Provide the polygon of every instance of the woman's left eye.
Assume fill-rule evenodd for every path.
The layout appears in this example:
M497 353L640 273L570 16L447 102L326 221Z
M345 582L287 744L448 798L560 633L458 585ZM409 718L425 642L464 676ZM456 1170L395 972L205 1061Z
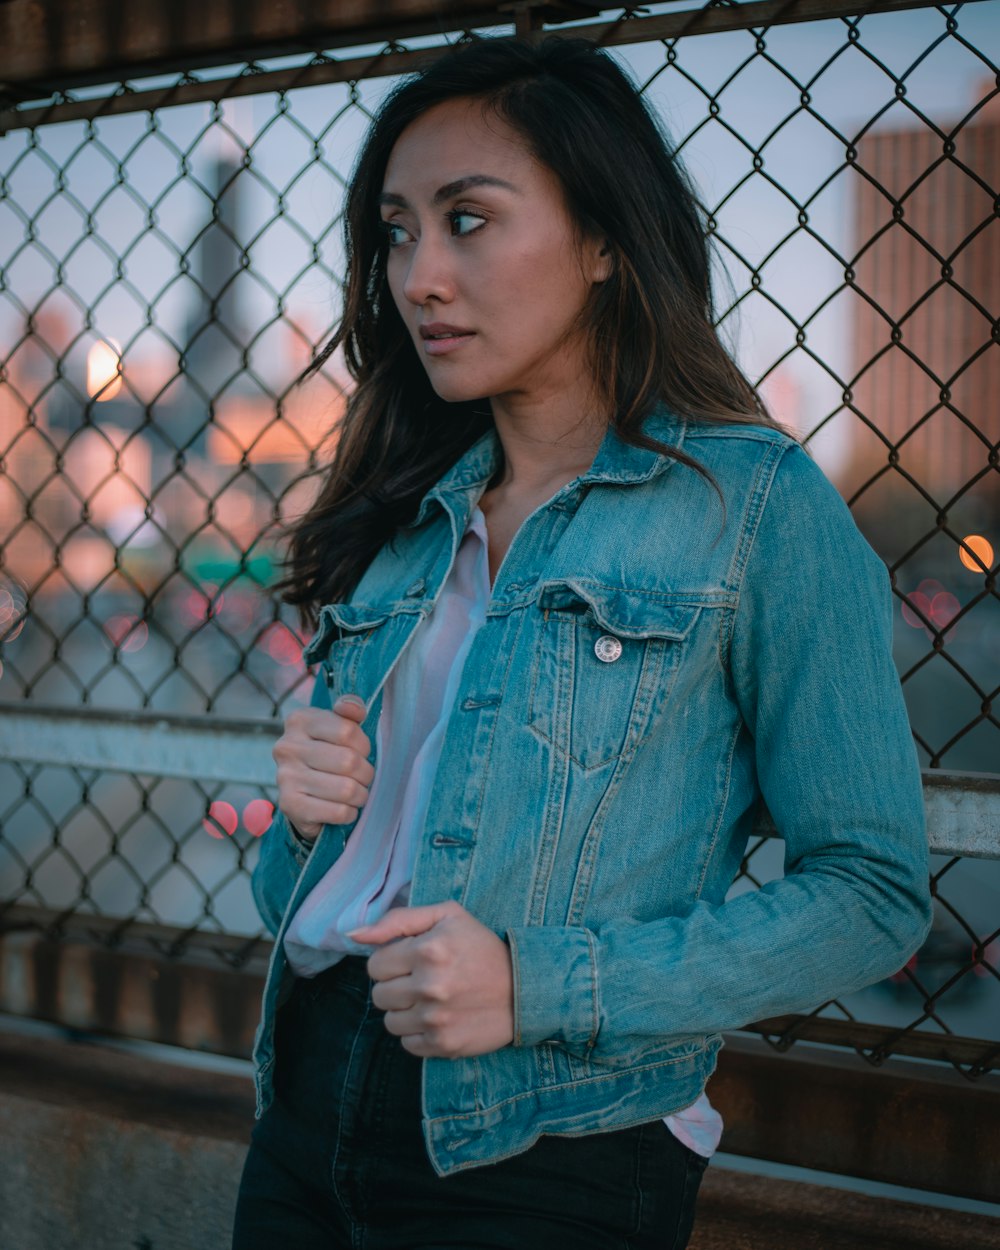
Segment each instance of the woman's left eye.
M486 219L479 214L461 210L451 210L446 215L452 226L452 233L462 236L472 233L484 226ZM457 223L463 220L478 223L470 228L461 229Z

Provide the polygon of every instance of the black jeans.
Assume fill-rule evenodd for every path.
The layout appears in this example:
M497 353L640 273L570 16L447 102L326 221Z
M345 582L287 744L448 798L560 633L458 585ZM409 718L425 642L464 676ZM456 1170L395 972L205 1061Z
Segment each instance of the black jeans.
M276 1017L275 1099L255 1126L240 1185L232 1250L554 1250L679 1250L687 1244L706 1160L680 1143L661 1120L624 1130L577 1137L545 1136L519 1156L441 1178L430 1167L421 1132L420 1065L383 1026L383 1013L372 1005L364 959L348 958L314 979L300 979Z

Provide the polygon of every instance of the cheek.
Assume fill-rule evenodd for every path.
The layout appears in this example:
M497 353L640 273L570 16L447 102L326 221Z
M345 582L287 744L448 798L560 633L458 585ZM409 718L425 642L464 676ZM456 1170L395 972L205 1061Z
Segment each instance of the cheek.
M514 259L505 272L502 280L508 306L517 310L512 329L520 338L542 341L563 331L577 315L588 293L575 257L562 255L554 248L550 250L532 251Z
M534 240L531 245L506 249L502 255L492 260L490 281L484 284L493 299L502 295L506 302L513 302L519 314L531 318L540 307L549 310L570 305L578 298L580 279L576 259L559 246L559 239L550 243Z

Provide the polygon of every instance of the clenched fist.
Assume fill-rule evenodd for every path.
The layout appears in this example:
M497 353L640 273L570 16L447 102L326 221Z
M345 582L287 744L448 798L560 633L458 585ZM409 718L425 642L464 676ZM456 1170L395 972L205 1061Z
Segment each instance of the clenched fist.
M355 943L378 947L368 960L368 973L375 982L371 1002L385 1012L385 1029L401 1038L402 1047L417 1056L453 1058L486 1054L512 1043L514 1032L513 977L510 951L503 940L453 900L432 906L392 908L378 921L347 934Z
M295 709L285 720L283 733L274 746L272 753L277 766L278 807L303 837L316 838L325 824L344 824L353 821L366 801L375 770L369 760L371 741L361 728L366 712L365 704L355 695L342 695L335 701L332 711L315 708Z

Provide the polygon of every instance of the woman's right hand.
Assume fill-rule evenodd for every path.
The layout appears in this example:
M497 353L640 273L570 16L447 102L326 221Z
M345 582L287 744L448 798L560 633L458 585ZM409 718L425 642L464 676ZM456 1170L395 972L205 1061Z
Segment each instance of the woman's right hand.
M342 824L354 821L366 800L375 770L367 758L371 751L371 741L360 727L367 713L364 703L355 695L342 695L334 702L332 711L312 707L293 710L284 721L284 731L272 750L277 767L278 806L299 833L308 840L317 837L324 824Z

